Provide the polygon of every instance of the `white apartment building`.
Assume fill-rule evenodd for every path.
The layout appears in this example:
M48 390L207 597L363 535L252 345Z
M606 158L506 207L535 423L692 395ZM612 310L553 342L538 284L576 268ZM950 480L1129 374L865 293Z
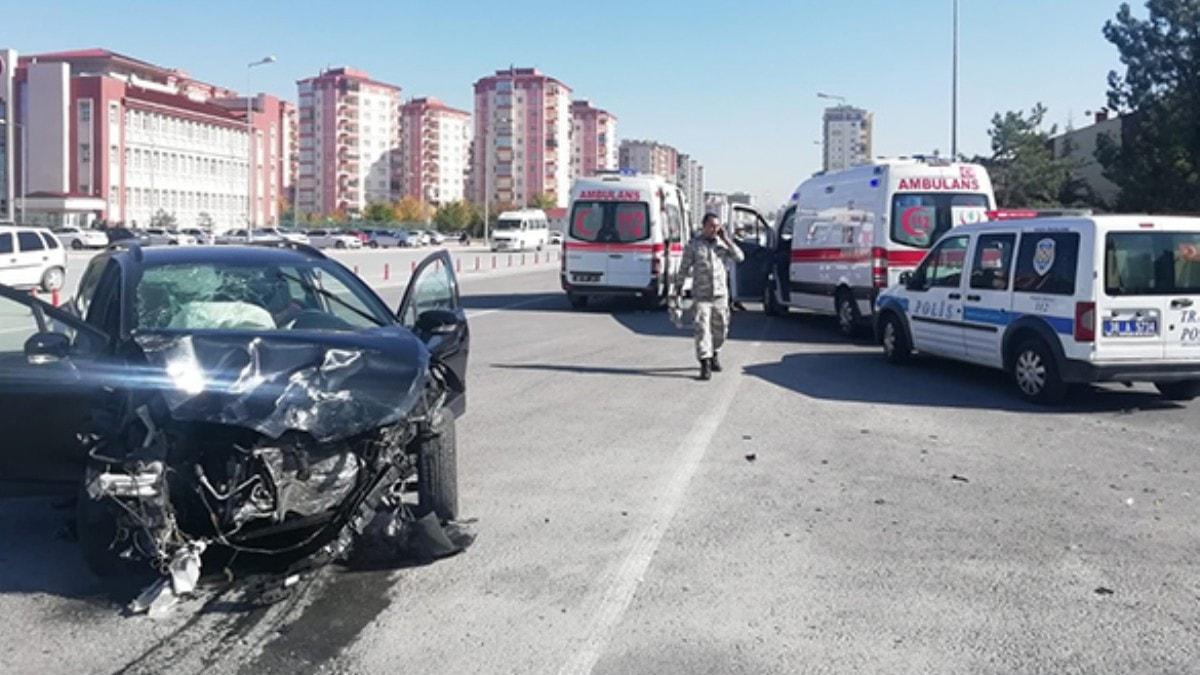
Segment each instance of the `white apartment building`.
M678 183L687 196L694 223L699 223L704 214L704 168L697 160L685 154L679 154L678 159Z
M392 159L400 142L400 87L371 80L365 72L343 67L323 71L318 76L299 81L299 156L297 210L302 214L359 213L368 203L393 201L401 191Z
M561 82L532 68L511 68L480 79L475 84L475 133L472 175L476 201L499 205L526 206L537 194L545 194L559 207L565 207L569 197L571 174L571 89Z
M668 180L674 182L678 180L678 152L674 147L651 140L625 140L620 143L619 150L619 165L621 169L627 169L643 173L659 175Z
M828 172L841 170L871 162L872 153L873 114L862 109L846 105L840 105L835 107L827 108L824 113L824 170Z
M401 107L401 139L398 169L400 182L404 195L437 205L466 199L466 182L469 165L471 134L470 113L447 106L435 98L418 98L410 101Z

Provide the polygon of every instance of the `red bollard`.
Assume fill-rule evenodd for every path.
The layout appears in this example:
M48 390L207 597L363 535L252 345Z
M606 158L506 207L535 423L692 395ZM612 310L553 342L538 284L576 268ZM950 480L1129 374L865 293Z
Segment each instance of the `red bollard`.
M358 265L354 265L353 268L353 272L357 277L359 274L359 269Z
M535 265L538 264L539 260L539 253L535 252L534 259L534 261L533 261Z
M58 307L60 304L60 291L57 289L53 289L51 295L51 303L53 307Z
M497 265L496 255L495 257L493 254L492 259L492 268L495 269Z
M520 261L520 265L523 266L525 265L525 255L523 252L521 255Z
M417 264L416 261L412 261L411 265L410 272L415 273L416 268Z
M479 271L480 267L480 258L476 255L475 262L475 271Z
M455 262L455 267L456 273L461 273L461 259L456 257Z
M390 279L390 267L388 263L385 263L384 267L383 278L385 281Z
M508 257L508 264L507 266L511 268L512 267L513 259L511 254L509 254Z

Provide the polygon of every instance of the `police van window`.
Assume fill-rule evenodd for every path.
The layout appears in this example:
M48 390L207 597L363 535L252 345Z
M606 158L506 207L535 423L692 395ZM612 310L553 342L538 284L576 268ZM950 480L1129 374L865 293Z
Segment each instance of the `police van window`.
M644 202L612 202L576 201L571 215L569 235L578 241L604 243L627 243L643 240L649 238L649 206Z
M1106 240L1105 287L1107 295L1200 295L1200 234L1179 232L1127 232L1109 234Z
M28 231L16 233L20 250L24 252L29 251L37 251L44 250L45 246L36 232Z
M965 236L948 238L941 242L935 250L929 254L915 272L910 287L916 290L926 290L937 287L957 288L960 284L966 255L966 251L969 238Z
M1022 234L1017 259L1013 291L1054 295L1073 295L1075 291L1079 241L1079 233L1057 232L1049 233L1027 232Z
M970 284L971 289L990 290L1007 290L1011 268L1011 264L1016 238L1014 234L993 234L979 236L971 269Z
M928 248L954 226L982 220L989 205L987 196L982 194L922 193L900 193L893 196L891 226L891 238L893 242L917 248Z

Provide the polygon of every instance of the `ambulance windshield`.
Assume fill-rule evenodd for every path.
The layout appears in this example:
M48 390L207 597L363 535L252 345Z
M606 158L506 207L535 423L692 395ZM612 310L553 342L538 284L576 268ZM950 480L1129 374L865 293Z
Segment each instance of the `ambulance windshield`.
M635 242L646 239L650 236L648 204L641 202L576 201L573 208L569 232L570 237L578 241L604 243L624 243Z
M929 248L944 234L953 227L984 221L989 205L987 196L982 194L924 193L898 193L893 197L891 227L891 240L896 243L917 248Z

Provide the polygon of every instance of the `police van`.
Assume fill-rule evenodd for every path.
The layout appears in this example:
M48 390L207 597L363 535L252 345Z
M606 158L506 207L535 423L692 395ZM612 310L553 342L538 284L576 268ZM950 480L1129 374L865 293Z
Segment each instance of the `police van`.
M684 244L691 236L693 228L685 195L679 187L662 177L622 171L577 179L572 186L561 268L561 283L571 305L578 309L586 306L590 298L604 296L636 297L653 307L663 306L668 296L671 281L678 269Z
M1010 374L1021 396L1036 403L1054 403L1066 395L1068 384L1099 382L1152 382L1168 400L1189 400L1200 394L1200 218L1145 216L1100 216L999 221L961 227L945 235L912 273L906 273L876 300L876 333L889 362L905 362L914 351L1003 369Z
M513 211L507 211L500 214L492 231L491 251L517 251L534 250L541 251L549 242L549 227L546 213L540 209L524 209Z
M737 285L739 299L761 299L767 314L778 314L794 308L837 316L840 330L849 335L871 322L876 295L896 280L901 272L914 268L932 244L953 227L984 221L995 204L990 178L983 166L922 157L890 159L833 173L820 174L800 184L764 244L766 250L743 246L748 259L738 272Z

